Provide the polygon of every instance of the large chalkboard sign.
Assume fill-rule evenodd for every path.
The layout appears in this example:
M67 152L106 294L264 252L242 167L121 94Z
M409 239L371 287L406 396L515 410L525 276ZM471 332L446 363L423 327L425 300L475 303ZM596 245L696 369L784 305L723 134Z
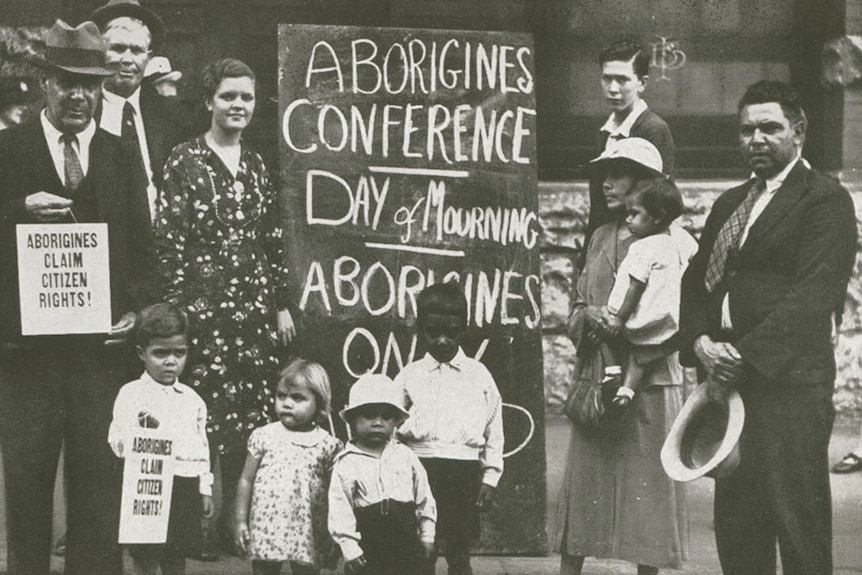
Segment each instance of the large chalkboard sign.
M508 33L283 25L279 26L279 74L281 170L287 209L287 240L291 281L299 309L300 353L323 364L332 376L336 408L345 402L350 385L368 370L396 375L402 366L424 354L415 337L415 297L427 284L455 279L460 282L470 305L470 323L462 343L466 353L481 360L492 372L503 398L507 456L496 505L484 522L479 551L502 553L542 553L547 547L542 363L537 204L534 55L530 36Z

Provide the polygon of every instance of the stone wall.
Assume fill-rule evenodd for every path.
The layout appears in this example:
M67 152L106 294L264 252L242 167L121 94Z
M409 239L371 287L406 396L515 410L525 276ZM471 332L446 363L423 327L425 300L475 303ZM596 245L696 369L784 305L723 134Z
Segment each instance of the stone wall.
M541 183L539 193L539 214L543 228L542 247L542 274L543 332L546 403L549 411L559 411L570 381L575 351L564 330L572 288L576 280L575 261L580 255L589 208L586 183ZM862 240L857 249L857 260L845 307L844 319L836 351L838 374L836 385L835 404L840 414L849 415L862 409L862 302ZM684 197L686 209L680 223L698 237L714 198L735 183L724 180L706 181L680 181L679 185ZM862 182L848 182L855 203L857 222L862 238Z

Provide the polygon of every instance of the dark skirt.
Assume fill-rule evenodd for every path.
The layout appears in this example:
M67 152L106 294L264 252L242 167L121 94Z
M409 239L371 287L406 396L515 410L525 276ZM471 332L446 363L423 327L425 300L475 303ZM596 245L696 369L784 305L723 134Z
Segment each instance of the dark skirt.
M166 544L136 544L128 546L131 557L139 559L156 559L160 560L166 557L195 557L200 554L201 546L201 522L203 517L202 498L199 492L199 477L174 476Z
M390 500L385 500L373 505L354 509L358 530L361 535L360 543L367 565L363 572L372 575L400 575L417 574L422 572L425 561L418 531L418 522L415 503Z
M421 460L427 474L431 490L437 504L437 517L436 532L438 541L448 541L468 543L478 539L480 530L480 517L477 499L483 481L479 461L431 458Z

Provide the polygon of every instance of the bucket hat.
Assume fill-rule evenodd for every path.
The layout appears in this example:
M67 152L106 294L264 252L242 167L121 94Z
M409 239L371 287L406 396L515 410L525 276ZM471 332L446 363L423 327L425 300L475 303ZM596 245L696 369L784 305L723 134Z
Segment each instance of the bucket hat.
M105 45L97 26L92 22L86 21L74 28L59 19L44 33L45 51L44 64L49 67L62 70L76 74L92 76L112 76L115 72L105 66Z
M683 482L697 479L705 475L714 478L725 477L735 470L740 461L739 440L743 427L745 415L742 399L736 390L731 390L725 400L715 400L708 397L705 383L695 389L678 414L664 443L661 453L661 459L664 470L671 479Z
M663 162L659 151L652 143L645 139L633 137L612 141L599 156L590 161L590 166L595 169L603 167L611 163L618 162L622 163L629 162L640 166L657 175L663 174Z
M172 70L171 64L168 58L161 56L154 56L148 63L145 69L144 75L144 79L154 84L159 82L168 81L178 82L183 76L181 71Z
M339 414L343 420L347 422L347 415L363 406L373 404L383 404L390 405L398 411L403 420L410 416L404 408L404 393L402 388L385 375L379 374L367 374L360 377L353 385L350 390L348 404Z
M145 24L151 33L151 48L161 44L164 38L166 28L163 20L157 13L146 7L141 5L138 0L109 0L106 4L91 12L90 19L97 24L100 30L104 31L108 23L115 18L124 17L136 18Z

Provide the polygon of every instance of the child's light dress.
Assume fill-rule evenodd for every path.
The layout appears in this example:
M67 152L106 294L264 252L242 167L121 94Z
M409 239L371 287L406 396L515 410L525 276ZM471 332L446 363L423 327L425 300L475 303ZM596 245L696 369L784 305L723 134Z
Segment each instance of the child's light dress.
M338 554L327 528L327 498L330 474L334 457L342 448L342 442L320 428L307 432L290 431L279 421L254 430L249 440L247 451L260 462L254 482L249 523L251 537L250 554L251 559L269 561L293 561L321 568L334 568Z

